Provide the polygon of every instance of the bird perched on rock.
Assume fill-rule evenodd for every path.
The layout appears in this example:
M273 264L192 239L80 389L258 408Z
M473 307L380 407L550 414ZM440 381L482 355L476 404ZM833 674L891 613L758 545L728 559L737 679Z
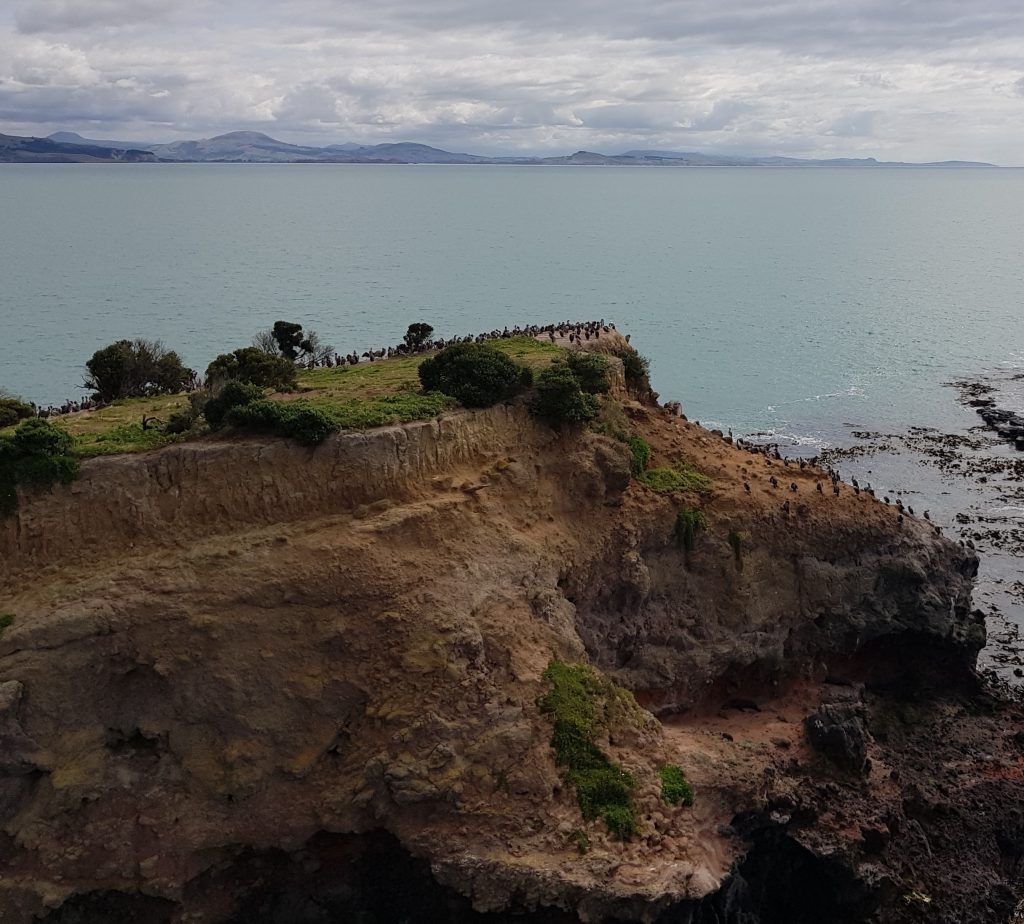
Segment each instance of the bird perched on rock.
M930 514L928 510L923 511L923 516L925 520L929 520L930 522Z
M820 481L816 483L816 489L817 493L822 494L823 494L823 490L821 482Z
M890 504L890 499L888 496L884 496L883 499L885 504L888 505Z
M798 488L797 484L795 482L791 482L790 486L790 490L793 492L797 492Z
M743 485L744 489L747 494L751 494L750 484L745 481L744 480Z

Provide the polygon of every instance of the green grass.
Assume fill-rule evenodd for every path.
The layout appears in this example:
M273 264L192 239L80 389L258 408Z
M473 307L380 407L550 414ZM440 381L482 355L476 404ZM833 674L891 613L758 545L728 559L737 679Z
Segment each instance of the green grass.
M662 468L650 469L637 475L637 481L659 493L692 492L704 493L711 489L712 483L711 479L685 463L680 463L675 466Z
M662 784L662 797L665 802L674 805L692 806L694 801L694 790L680 767L671 764L660 767L658 774Z
M572 665L552 659L542 676L553 686L540 702L541 710L553 720L552 746L557 764L565 768L564 777L574 786L581 812L586 821L603 817L613 837L627 841L636 831L636 820L631 797L635 784L631 775L608 758L595 744L596 732L611 721L622 705L632 702L631 697L625 700L621 691L586 665Z
M298 371L298 391L270 395L271 400L303 402L312 408L326 412L337 429L367 429L384 425L432 418L455 405L451 399L438 395L422 395L417 372L419 365L430 353L349 366ZM79 458L146 451L205 435L209 431L202 425L184 434L166 434L160 428L141 429L142 417L154 417L165 423L172 414L184 410L188 405L187 394L120 400L103 409L51 418L74 438L72 453ZM527 337L488 341L494 348L531 369L541 369L566 352L564 348ZM14 432L12 427L0 431L0 435Z

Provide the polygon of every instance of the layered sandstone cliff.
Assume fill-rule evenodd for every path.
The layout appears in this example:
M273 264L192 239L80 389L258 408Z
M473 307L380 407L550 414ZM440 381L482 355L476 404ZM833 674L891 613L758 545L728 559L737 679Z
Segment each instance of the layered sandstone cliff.
M885 742L911 733L872 704L872 696L912 679L914 689L974 698L970 669L985 632L969 608L974 556L862 494L816 492L818 475L736 449L715 435L619 391L631 427L654 446L656 465L685 461L713 479L707 496L662 495L631 480L629 450L614 438L538 426L518 404L330 439L313 450L276 440L210 440L87 463L74 485L23 499L16 516L0 523L0 610L16 617L0 638L0 909L4 921L341 921L382 882L449 920L524 910L548 920L786 921L769 874L826 881L830 862L849 899L832 920L865 920L880 907L904 908L917 884L886 851L909 817L897 752ZM647 705L604 731L601 746L637 780L641 833L627 844L611 839L601 822L585 823L551 755L551 724L538 705L550 659L593 664ZM825 702L836 720L823 734L858 739L869 764L844 768L840 751L808 742L803 720ZM684 766L698 790L692 809L663 803L655 770L668 762ZM709 524L687 551L673 537L677 512L699 505ZM972 896L1001 882L996 872L961 892ZM904 723L930 729L941 708ZM573 836L583 830L592 848L581 856ZM865 824L885 842L878 851L861 829Z

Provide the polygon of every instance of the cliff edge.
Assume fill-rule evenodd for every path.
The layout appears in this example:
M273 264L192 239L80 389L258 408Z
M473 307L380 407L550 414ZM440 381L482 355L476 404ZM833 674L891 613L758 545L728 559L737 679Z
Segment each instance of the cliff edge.
M969 603L976 558L931 528L812 470L744 450L619 385L614 395L623 427L652 446L651 466L682 467L711 479L709 487L665 491L632 477L633 457L619 438L535 423L521 402L331 438L312 450L274 439L214 439L86 462L75 484L30 497L0 527L0 610L14 616L0 638L0 915L5 921L308 922L346 919L493 920L528 911L539 921L913 921L926 905L933 921L1007 921L1016 901L1024 846L1019 713L980 691L972 669L985 629ZM638 831L618 841L600 819L587 821L551 748L552 720L542 707L551 662L594 666L622 703L599 728L597 746L631 776ZM697 792L692 806L665 802L659 771L679 765ZM680 534L680 518L700 512L699 528Z

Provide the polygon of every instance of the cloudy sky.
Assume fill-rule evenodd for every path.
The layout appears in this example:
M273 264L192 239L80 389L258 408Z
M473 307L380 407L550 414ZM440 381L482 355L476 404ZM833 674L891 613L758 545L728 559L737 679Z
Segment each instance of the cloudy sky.
M41 135L66 128L94 138L169 141L247 128L299 143L415 141L479 153L568 153L582 148L611 154L635 147L804 156L863 156L915 160L958 158L1024 165L1024 2L1016 0L470 0L28 0L0 3L0 133Z

